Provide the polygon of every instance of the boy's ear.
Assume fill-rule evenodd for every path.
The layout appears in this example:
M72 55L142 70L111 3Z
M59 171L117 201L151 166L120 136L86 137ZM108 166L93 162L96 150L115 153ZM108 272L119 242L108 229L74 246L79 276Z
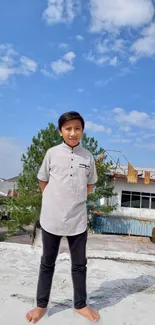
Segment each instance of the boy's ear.
M59 133L61 137L62 135L62 133L59 129Z

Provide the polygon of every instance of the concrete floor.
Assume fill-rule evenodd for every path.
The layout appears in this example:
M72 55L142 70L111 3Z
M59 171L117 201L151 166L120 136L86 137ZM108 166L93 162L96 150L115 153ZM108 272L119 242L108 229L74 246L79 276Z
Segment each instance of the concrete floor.
M152 243L149 237L126 236L118 235L112 235L104 234L102 235L89 233L88 238L87 248L90 250L111 251L122 252L129 252L143 254L148 254L155 255L155 244ZM31 245L31 239L29 235L25 235L21 234L20 235L12 237L8 239L8 242L24 244L28 244ZM60 249L60 253L67 252L68 252L68 247L67 240L63 237L61 242ZM31 231L33 227L29 227L28 230ZM38 233L40 232L39 230Z
M155 285L154 264L149 265L145 263L112 261L110 260L101 260L96 258L88 261L87 285L88 293L88 302L91 307L99 311L100 315L99 325L112 325L116 324L123 325L149 325L155 318ZM40 252L32 250L30 246L5 243L5 246L0 242L0 325L26 325L25 315L27 311L35 306L36 289L38 276L40 257ZM70 269L70 260L61 259L61 255L59 255L55 273L48 311L47 313L37 325L57 325L61 324L66 325L87 325L92 323L74 313L73 308L73 290ZM90 241L90 248L94 240L94 239ZM98 236L97 242L100 240Z

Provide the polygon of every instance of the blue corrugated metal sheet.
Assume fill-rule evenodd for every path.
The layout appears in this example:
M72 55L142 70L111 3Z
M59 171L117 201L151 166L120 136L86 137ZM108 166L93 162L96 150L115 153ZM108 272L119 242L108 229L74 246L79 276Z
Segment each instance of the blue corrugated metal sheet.
M151 237L152 235L152 230L155 226L155 221L147 221L127 218L117 217L105 216L101 217L97 216L93 216L93 228L94 230L99 232L100 233L123 234L128 234L142 236L146 236Z

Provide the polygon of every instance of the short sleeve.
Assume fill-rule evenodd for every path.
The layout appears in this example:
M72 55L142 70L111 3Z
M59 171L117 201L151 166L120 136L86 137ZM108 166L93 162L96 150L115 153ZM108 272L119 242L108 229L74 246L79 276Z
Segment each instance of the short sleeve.
M92 155L91 160L90 173L89 175L87 184L90 185L96 184L96 183L98 179L96 167L95 161Z
M47 182L49 181L50 169L50 162L49 151L47 151L44 158L41 166L38 173L37 177L40 181Z

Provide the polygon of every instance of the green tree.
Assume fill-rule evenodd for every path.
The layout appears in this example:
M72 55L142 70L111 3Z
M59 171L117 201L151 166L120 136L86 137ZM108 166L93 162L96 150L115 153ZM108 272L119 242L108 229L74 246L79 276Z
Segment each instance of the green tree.
M37 173L40 166L42 162L46 152L49 148L54 146L60 144L62 141L57 128L51 122L46 129L41 129L36 136L32 137L32 144L27 149L27 153L22 155L22 161L23 165L22 172L19 176L17 181L18 193L18 198L13 198L8 202L9 208L11 212L11 222L7 223L10 234L15 233L18 229L22 229L23 225L28 225L33 221L37 220L40 212L41 204L41 193L37 177Z
M47 150L52 147L61 143L62 139L59 134L58 130L53 124L49 123L47 128L39 131L36 137L33 137L31 146L27 148L27 153L22 155L23 168L22 172L18 178L18 197L12 199L8 201L9 208L11 212L11 222L8 222L8 227L11 234L15 232L18 229L22 229L23 226L29 224L34 221L38 219L40 211L41 205L41 193L38 182L37 177L37 173L40 166ZM94 156L96 163L98 174L98 181L95 189L93 193L89 195L88 200L88 212L98 211L98 213L102 213L106 211L107 207L102 207L96 202L104 196L109 197L113 195L113 188L110 184L107 175L111 167L111 163L106 162L106 156L100 154L104 154L104 150L98 147L98 143L93 137L89 138L84 133L82 140L82 145L86 148L91 151Z

